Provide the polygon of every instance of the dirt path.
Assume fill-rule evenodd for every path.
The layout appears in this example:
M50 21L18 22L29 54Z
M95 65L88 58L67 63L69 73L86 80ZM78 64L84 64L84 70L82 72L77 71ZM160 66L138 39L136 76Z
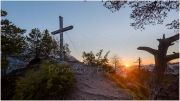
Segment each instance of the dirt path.
M74 89L72 90L71 94L68 99L71 100L121 100L130 99L132 98L131 95L119 87L118 86L115 82L110 80L103 75L103 72L98 69L98 67L87 66L81 63L76 63L70 68L73 69L76 71L76 75L75 76L77 80L77 82Z

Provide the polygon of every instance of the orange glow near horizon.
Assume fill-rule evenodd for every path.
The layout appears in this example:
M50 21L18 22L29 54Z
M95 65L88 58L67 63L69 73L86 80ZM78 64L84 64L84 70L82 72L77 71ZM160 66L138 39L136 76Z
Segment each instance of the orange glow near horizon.
M128 68L130 65L129 64L125 64L126 67Z
M129 62L124 62L120 65L126 66L125 67L128 67L126 65L128 64L130 68L130 66L138 65L138 63L134 63L134 61L128 60L127 61ZM146 60L145 62L145 60L141 63L144 65L156 64L154 63L154 59L150 60ZM179 59L175 59L171 61L169 61L173 63L174 61L174 63L179 62L180 62L180 60ZM81 58L76 58L80 61L83 62L83 59ZM110 65L114 66L115 65L109 62ZM78 57L78 56L77 55L77 57ZM134 58L134 60L135 60L135 59Z

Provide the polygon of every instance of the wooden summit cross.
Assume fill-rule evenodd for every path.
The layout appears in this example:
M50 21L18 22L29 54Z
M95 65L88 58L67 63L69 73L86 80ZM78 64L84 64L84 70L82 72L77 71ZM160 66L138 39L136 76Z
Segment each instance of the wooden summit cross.
M59 22L60 20L59 25L59 30L57 30L50 33L53 35L60 33L60 61L63 61L63 32L73 29L73 26L72 25L67 27L63 28L63 17L59 16Z

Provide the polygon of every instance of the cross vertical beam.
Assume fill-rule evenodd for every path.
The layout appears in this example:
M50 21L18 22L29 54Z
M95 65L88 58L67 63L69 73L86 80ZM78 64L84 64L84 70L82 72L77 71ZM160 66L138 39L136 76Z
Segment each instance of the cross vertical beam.
M50 33L53 35L60 33L60 61L63 61L64 60L63 51L63 32L73 29L73 26L72 25L67 27L63 28L63 17L59 16L59 29Z
M60 35L60 61L63 61L63 32L61 30ZM59 16L59 19L60 23L59 21L60 27L59 25L60 29L63 29L63 17Z

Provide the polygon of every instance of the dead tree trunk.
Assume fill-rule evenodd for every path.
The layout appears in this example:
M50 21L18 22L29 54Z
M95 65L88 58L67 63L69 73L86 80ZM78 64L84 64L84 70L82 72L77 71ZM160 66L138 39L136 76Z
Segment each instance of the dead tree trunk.
M151 47L140 47L136 48L139 50L143 50L148 52L152 54L153 56L154 54L155 61L155 65L151 74L150 83L150 88L151 90L150 95L150 99L155 100L160 98L158 97L161 91L162 87L162 82L164 74L165 69L167 66L167 62L171 61L171 60L179 58L179 53L175 53L170 55L166 55L169 45L170 46L175 44L173 42L179 39L179 34L177 34L171 37L167 38L165 38L165 34L163 34L163 38L161 39L157 39L159 42L158 50L150 48Z
M140 56L138 60L138 65L140 66L138 66L140 70L141 66L141 61L142 63Z

